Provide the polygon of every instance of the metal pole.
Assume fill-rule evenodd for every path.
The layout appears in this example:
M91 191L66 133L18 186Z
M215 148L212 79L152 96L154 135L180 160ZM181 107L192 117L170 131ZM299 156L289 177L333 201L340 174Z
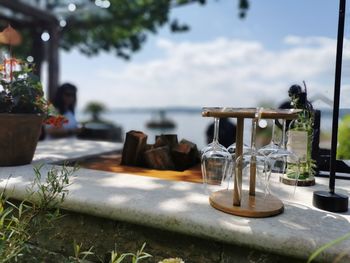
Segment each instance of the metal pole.
M340 95L341 82L342 64L343 42L344 36L345 10L346 6L346 0L340 0L339 13L338 27L337 48L336 64L335 73L334 99L333 109L332 132L331 150L330 165L330 176L329 185L330 193L334 194L335 190L336 163L337 144L338 130L339 107Z
M335 78L334 95L333 115L332 130L332 142L331 146L330 169L329 187L329 191L314 191L313 196L313 205L318 208L324 210L334 212L344 212L348 211L348 196L343 194L336 193L335 190L336 161L337 145L338 122L339 114L339 103L340 97L341 79L342 57L344 30L346 0L340 0L339 11L338 32L337 43L336 66Z

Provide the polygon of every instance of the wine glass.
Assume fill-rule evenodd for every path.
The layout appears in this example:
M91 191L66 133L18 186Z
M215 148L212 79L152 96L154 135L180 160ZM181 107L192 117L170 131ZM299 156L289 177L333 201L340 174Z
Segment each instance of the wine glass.
M275 152L282 148L280 144L282 143L278 143L276 137L275 133L276 133L275 127L276 125L276 120L272 120L272 133L270 143L262 147L258 150L259 152L260 153L266 155L264 156L268 156L270 153ZM283 137L283 134L282 135Z
M236 158L236 143L231 144L227 149L228 151L232 156L233 160L237 159ZM243 153L247 152L251 149L250 148L247 144L243 143L243 150L242 148Z
M205 147L201 150L201 154L204 154L206 151L211 150L215 145L215 147L219 147L224 150L226 150L226 148L222 145L219 142L219 126L220 118L216 117L214 119L214 126L213 141L210 143Z
M207 193L210 194L214 192L219 190L228 189L229 185L229 179L231 178L232 168L232 163L233 161L231 156L227 149L218 142L219 124L219 118L214 118L214 133L213 142L204 148L201 152L201 165L203 180Z
M298 179L300 173L299 166L299 158L295 153L290 151L286 149L286 121L284 118L282 121L282 129L281 144L275 144L279 147L274 146L269 148L264 149L260 152L267 154L268 152L267 158L268 156L270 162L271 168L271 172L268 179L268 187L267 189L270 193L276 190L270 190L272 188L281 189L280 183L285 176L287 168L287 163L291 163L295 164L295 175ZM287 193L287 197L290 198L294 196L296 190L297 182L297 178L295 181L290 181L290 185L293 186L292 192ZM267 150L270 149L270 152Z

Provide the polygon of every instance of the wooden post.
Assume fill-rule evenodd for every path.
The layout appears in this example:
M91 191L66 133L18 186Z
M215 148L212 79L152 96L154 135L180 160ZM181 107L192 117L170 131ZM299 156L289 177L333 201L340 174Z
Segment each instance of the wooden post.
M55 24L50 27L50 28L49 32L50 36L48 52L48 97L50 101L52 101L55 95L56 91L58 87L59 79L59 27Z
M44 21L48 24L57 24L58 26L58 21L56 17L53 13L46 11L48 10L43 10L33 5L28 4L24 3L26 1L12 0L0 0L0 5L5 7L13 11L14 12L16 12L29 16L35 20L40 21Z
M249 195L251 196L255 196L256 180L256 152L255 154L256 149L255 145L256 141L256 132L258 124L260 117L256 117L252 119L252 126L251 145L251 149L252 149L250 161L250 168L249 187Z
M236 206L240 206L241 204L242 192L242 165L243 145L243 138L244 122L244 118L239 117L238 119L237 117L237 122L236 143L236 149L235 162L239 158L240 161L236 163L235 169L234 184L233 205Z
M256 157L253 152L250 161L250 169L249 190L249 195L251 196L255 196L256 180Z
M32 44L30 56L31 55L33 56L35 65L34 72L41 80L41 68L44 57L44 47L43 42L41 39L41 26L40 28L34 27L31 31Z

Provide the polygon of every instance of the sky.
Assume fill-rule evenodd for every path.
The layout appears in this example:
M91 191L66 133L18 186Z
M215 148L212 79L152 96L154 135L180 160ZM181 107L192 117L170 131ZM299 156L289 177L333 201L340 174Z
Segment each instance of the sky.
M79 90L78 107L83 108L88 101L101 101L111 108L188 106L192 107L215 106L244 107L254 107L266 102L276 106L287 98L288 88L293 84L302 84L305 80L310 98L322 94L332 100L333 96L338 10L338 1L332 0L251 0L251 6L244 20L238 18L237 0L223 0L213 1L209 0L206 6L191 5L171 10L171 17L176 18L181 22L186 22L191 28L190 32L173 34L166 28L162 28L157 35L149 35L147 42L140 52L134 54L130 62L125 61L112 54L103 53L97 57L87 58L75 50L68 52L61 52L61 82L69 81L76 84ZM350 43L346 40L344 45L343 78L341 97L341 107L350 107L350 77L349 73L350 61ZM346 22L345 37L350 39L350 21Z

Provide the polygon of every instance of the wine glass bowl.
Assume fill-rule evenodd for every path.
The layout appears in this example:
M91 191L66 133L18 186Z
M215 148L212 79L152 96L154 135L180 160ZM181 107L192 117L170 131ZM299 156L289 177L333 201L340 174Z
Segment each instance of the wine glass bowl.
M269 178L268 190L271 194L280 187L280 181L285 182L286 175L288 168L290 168L289 164L292 163L295 165L295 176L296 180L289 181L290 186L291 185L295 187L291 190L292 192L288 194L291 198L295 193L296 187L300 172L299 171L299 159L297 155L293 152L286 149L286 121L284 118L282 121L282 131L281 139L278 144L274 136L274 128L270 144L258 150L261 153L268 156L271 167L271 172ZM277 121L274 120L274 127ZM271 178L276 177L278 178Z
M218 140L219 128L219 118L214 118L214 132L213 141L209 145L202 149L201 154L201 167L203 179L203 183L205 186L206 190L209 194L215 191L226 189L229 187L229 181L231 177L232 172L233 162L231 155L224 146L220 144Z
M297 179L299 175L299 161L298 157L294 153L287 150L280 150L270 154L268 156L271 167L271 171L269 179L269 184L268 188L270 193L272 194L280 191L281 186L281 182L285 182L287 177L288 163L291 162L295 163L295 175ZM295 193L297 184L297 180L288 180L288 185L292 186L292 188L285 188L287 193L287 198L289 199L293 197Z
M223 150L219 147L213 147L213 149L206 152L202 154L201 161L201 166L203 178L203 182L205 186L206 190L209 194L213 192L225 189L228 189L232 171L232 158L227 150Z
M284 147L283 144L284 143L283 140L284 139L282 130L282 137L279 143L276 135L276 119L272 120L272 127L271 138L270 142L266 145L262 147L258 150L260 154L267 156L272 153L278 151Z

